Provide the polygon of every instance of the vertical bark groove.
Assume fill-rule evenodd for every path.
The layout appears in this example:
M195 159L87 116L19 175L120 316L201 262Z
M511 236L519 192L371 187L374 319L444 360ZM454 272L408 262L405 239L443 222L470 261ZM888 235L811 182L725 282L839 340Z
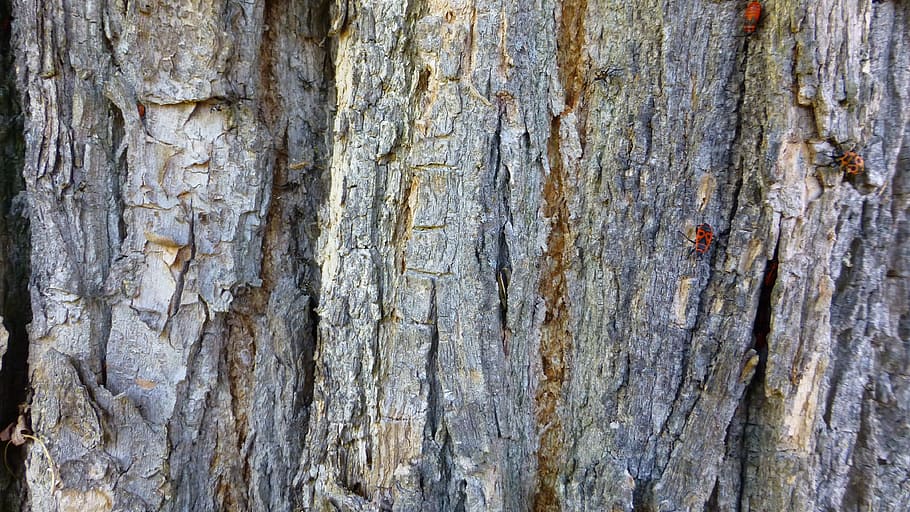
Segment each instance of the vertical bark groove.
M24 153L23 116L21 112L13 58L12 38L13 34L11 3L7 0L1 0L0 5L0 405L0 430L17 421L20 411L18 406L27 402L29 344L27 326L31 319L31 310L28 298L29 252L28 209L23 195L24 183L21 176ZM23 449L8 446L7 459L16 475L10 475L4 468L0 474L0 510L15 510L23 507L25 490L20 484Z

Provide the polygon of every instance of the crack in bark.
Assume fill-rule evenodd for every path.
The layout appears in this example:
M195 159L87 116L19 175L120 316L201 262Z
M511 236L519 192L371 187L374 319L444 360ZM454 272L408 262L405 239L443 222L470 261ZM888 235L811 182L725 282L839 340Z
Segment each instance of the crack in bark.
M756 413L754 409L762 404L763 387L768 354L767 338L770 333L770 325L772 317L772 293L776 283L778 271L778 256L780 241L779 235L775 242L775 248L772 259L767 261L761 284L759 299L753 324L753 348L755 353L746 364L754 364L752 376L742 395L741 407L744 415L741 439L740 473L737 492L737 508L742 508L744 504L749 465L748 455L750 443L748 438L750 429L751 419ZM757 356L757 362L751 362Z
M0 430L16 420L19 413L18 405L27 400L27 391L29 343L27 326L31 321L31 307L28 286L30 247L29 222L27 216L27 207L21 192L25 188L22 177L24 150L24 134L23 117L20 112L16 78L11 45L12 25L11 4L9 0L0 0L0 91L0 322L0 336L8 335L0 347ZM17 474L10 476L6 470L0 470L0 509L23 509L26 491L21 485L21 467L25 449L9 450L7 460Z
M428 382L427 403L427 416L426 429L424 435L425 439L431 439L435 438L437 430L443 419L444 411L440 402L441 390L437 369L438 365L439 334L438 319L436 282L433 278L430 293L429 319L432 330L426 364L426 373Z
M501 147L502 121L504 105L500 104L500 110L495 131L493 135L490 151L490 159L493 170L493 190L498 193L500 210L496 217L504 220L499 230L496 264L496 279L499 295L499 316L501 331L501 340L504 353L507 359L509 355L509 343L511 335L511 331L508 326L508 290L511 278L512 268L511 256L509 250L507 228L511 230L512 218L510 199L511 192L510 183L511 176L508 167L503 165Z

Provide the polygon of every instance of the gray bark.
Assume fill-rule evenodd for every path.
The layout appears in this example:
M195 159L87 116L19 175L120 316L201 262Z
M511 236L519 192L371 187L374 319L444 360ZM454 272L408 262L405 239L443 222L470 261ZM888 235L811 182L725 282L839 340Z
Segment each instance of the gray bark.
M52 454L28 444L22 498L34 511L395 510L574 510L661 511L706 510L900 510L910 499L910 380L910 256L908 213L910 125L910 6L905 2L767 2L756 34L741 38L743 3L568 0L561 2L360 1L238 2L31 2L13 1L17 79L25 121L24 177L31 246L28 358L31 426ZM681 235L709 222L717 238L706 254L692 256ZM850 148L865 156L865 173L845 175L831 157Z

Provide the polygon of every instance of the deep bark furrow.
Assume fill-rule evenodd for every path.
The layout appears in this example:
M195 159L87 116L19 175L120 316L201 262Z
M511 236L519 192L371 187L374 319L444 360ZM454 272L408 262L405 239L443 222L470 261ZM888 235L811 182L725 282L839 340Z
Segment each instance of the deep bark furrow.
M29 344L27 326L31 319L31 310L28 298L29 253L30 247L27 203L22 192L24 186L22 175L24 151L23 115L20 106L13 55L12 39L13 25L11 2L2 0L0 4L0 429L17 422L21 404L27 404ZM27 491L22 483L24 448L4 446L5 459L12 471L0 471L0 510L16 510L24 508Z

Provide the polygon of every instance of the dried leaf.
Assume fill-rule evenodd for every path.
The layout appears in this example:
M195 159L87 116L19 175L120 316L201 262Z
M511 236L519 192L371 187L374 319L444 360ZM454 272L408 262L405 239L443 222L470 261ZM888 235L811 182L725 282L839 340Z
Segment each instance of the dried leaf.
M10 441L12 435L13 429L14 431L16 425L14 423L10 423L7 427L0 431L0 442L6 442Z
M31 434L31 432L27 425L27 420L24 414L20 414L16 423L15 424L11 423L0 433L0 442L10 442L16 446L22 446L26 441L25 435Z

